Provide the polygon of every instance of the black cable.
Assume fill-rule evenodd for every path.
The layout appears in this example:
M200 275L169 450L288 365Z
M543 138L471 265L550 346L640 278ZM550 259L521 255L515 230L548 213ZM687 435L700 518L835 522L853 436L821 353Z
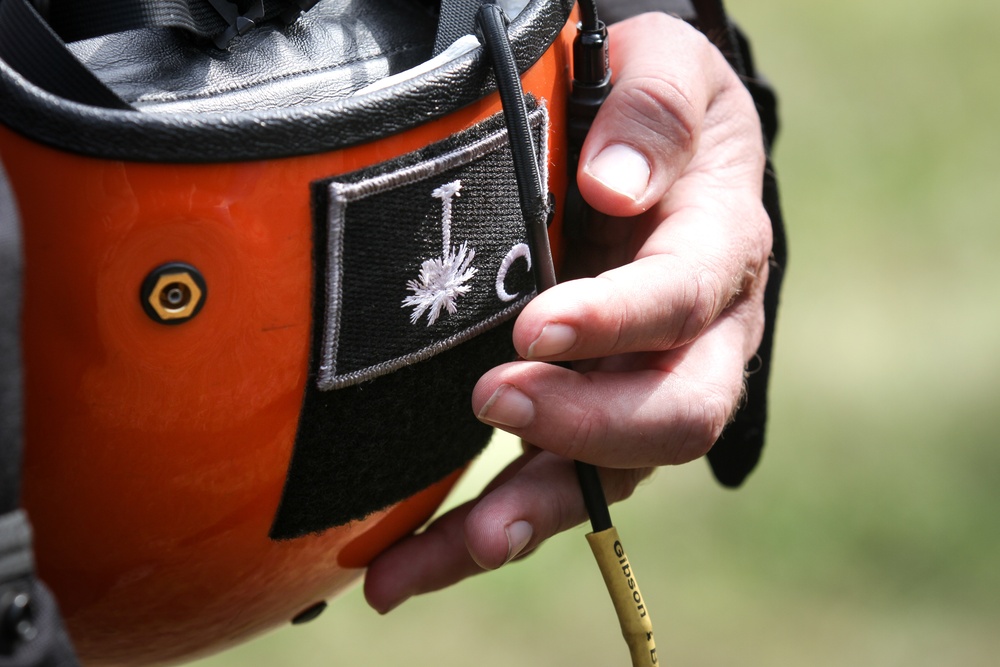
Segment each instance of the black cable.
M536 149L531 135L519 72L507 35L508 20L502 10L491 2L480 6L476 19L477 32L493 65L509 136L522 212L526 222L533 269L539 293L555 285L556 277L548 237L548 221L552 211L539 172ZM586 536L610 593L632 660L633 667L654 667L658 662L651 621L627 556L612 522L598 471L595 465L574 461L578 480L593 530ZM588 127L610 88L610 71L607 54L607 31L596 16L596 7L592 7L590 28L581 27L577 42L584 42L583 47L574 49L574 91L579 89L582 102L576 107L585 111L582 126ZM570 118L575 113L570 103ZM578 50L586 55L577 58Z
M477 16L477 25L487 53L493 64L508 130L521 206L526 221L534 275L539 293L554 286L557 281L548 238L548 202L541 180L536 153L528 122L528 116L520 83L519 71L507 38L508 20L502 9L494 3L482 4ZM597 469L593 465L576 461L576 470L584 501L594 532L599 532L613 526Z
M537 155L528 120L528 115L520 82L520 74L507 37L508 18L500 7L491 3L484 3L477 12L477 28L487 54L492 62L509 136L521 208L526 222L538 293L557 284L548 239L547 226L549 210L548 200L539 169Z
M572 70L572 83L568 106L567 128L569 185L566 197L565 213L563 217L564 233L567 238L573 240L581 238L588 221L592 215L592 210L582 198L576 184L576 175L583 143L596 116L611 90L611 74L608 45L608 32L605 25L595 14L581 21L573 45ZM580 7L590 7L585 3Z
M579 461L574 461L577 476L585 505L593 532L598 533L602 532L613 527L608 505L596 466Z
M611 72L609 59L607 27L597 16L596 0L585 0L579 4L582 18L573 45L573 77L568 106L568 132L570 183L564 225L578 235L592 212L580 194L576 184L576 174L583 143L598 111L611 90ZM593 531L598 533L613 527L606 500L596 467L577 461L576 466L577 475Z
M595 30L599 29L600 22L598 16L597 0L581 0L578 4L581 15L581 29L585 31Z

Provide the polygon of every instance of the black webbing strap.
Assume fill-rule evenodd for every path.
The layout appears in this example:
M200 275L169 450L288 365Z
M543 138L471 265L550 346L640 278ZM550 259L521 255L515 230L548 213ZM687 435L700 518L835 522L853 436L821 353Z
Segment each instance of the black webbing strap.
M438 55L455 41L463 36L475 34L475 17L484 0L441 0L438 28L434 46L433 55Z
M697 23L699 28L705 35L723 54L733 69L742 76L747 74L747 66L743 63L734 26L729 20L725 9L723 0L691 0L697 16Z
M762 200L771 221L773 240L770 269L764 296L765 328L756 356L757 366L748 369L744 402L707 456L715 476L723 485L734 487L740 485L757 464L763 450L768 413L768 388L779 296L787 261L787 245L776 177L770 158L770 150L777 131L776 99L770 89L758 79L749 48L727 16L722 0L692 0L698 27L722 53L752 95L761 120L768 157L764 176Z
M113 109L128 109L132 108L108 88L70 52L63 41L47 24L28 0L0 0L0 57L10 66L35 85L59 97L83 104Z
M138 28L170 27L183 29L201 38L211 38L219 48L225 48L234 37L247 32L259 23L276 19L291 24L301 12L311 8L319 0L255 0L239 5L229 0L93 0L86 2L75 0L42 2L44 17L30 0L0 0L0 57L29 81L52 94L79 103L111 109L130 110L134 108L112 91L74 56L66 43Z
M7 182L2 165L0 165L0 300L5 305L0 310L0 515L4 515L19 508L20 486L22 422L22 377L20 355L20 329L21 273L22 265L20 228L12 192Z

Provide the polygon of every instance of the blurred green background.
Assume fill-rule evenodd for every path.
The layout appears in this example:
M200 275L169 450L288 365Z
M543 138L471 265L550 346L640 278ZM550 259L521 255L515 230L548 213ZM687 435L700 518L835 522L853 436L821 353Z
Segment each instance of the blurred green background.
M1000 6L987 2L729 0L729 10L753 38L758 62L781 91L784 126L776 151L792 253L778 326L769 442L762 465L739 492L721 490L701 462L661 471L613 512L653 613L662 664L687 667L729 665L993 666L1000 663L1000 352L995 264L1000 254L1000 80ZM628 655L581 529L555 538L526 561L439 593L412 600L384 618L371 611L355 588L308 626L286 628L197 665L204 667L275 665L317 666L399 664L419 666L628 665ZM508 441L495 447L462 492L468 497L516 446Z

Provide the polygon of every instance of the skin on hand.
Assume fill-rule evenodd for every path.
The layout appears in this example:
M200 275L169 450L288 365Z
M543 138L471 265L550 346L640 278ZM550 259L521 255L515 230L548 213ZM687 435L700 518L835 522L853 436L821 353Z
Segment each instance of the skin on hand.
M657 466L684 463L703 456L716 441L741 398L745 366L758 349L764 325L763 296L771 247L771 227L760 200L765 158L759 120L749 94L718 51L696 29L664 14L648 14L610 26L614 88L595 120L582 151L577 181L582 195L597 213L582 236L567 246L563 282L541 294L522 311L514 327L514 345L523 359L491 370L476 385L471 404L481 420L533 443L475 499L440 517L423 531L396 544L371 562L364 588L368 603L383 614L414 594L436 590L530 552L547 538L587 519L571 458L598 465L609 502L624 499ZM576 361L572 370L544 362Z

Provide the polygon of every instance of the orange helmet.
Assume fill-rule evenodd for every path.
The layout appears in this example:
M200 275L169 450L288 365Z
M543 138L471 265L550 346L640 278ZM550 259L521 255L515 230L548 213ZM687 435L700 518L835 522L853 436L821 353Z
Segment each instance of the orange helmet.
M465 39L429 61L437 19L418 4L320 2L289 26L265 20L221 51L173 28L148 27L81 39L67 48L108 92L110 102L76 96L0 48L0 153L21 212L26 263L23 324L26 416L23 500L34 526L38 569L57 596L77 651L88 665L169 663L217 650L284 622L307 618L359 575L372 556L428 519L490 434L468 407L471 387L485 370L513 357L509 329L533 289L523 247L525 233L501 108L481 47ZM571 1L531 0L509 26L549 187L560 202L565 184L564 112Z

